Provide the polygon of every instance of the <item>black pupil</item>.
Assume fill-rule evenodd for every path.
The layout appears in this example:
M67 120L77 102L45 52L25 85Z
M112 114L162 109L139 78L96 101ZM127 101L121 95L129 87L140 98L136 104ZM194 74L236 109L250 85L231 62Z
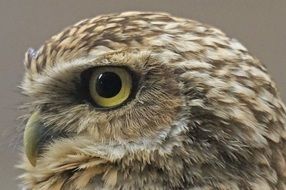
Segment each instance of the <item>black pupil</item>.
M98 76L96 86L96 90L99 95L105 98L110 98L115 96L120 92L122 85L120 77L116 74L112 72L104 72Z

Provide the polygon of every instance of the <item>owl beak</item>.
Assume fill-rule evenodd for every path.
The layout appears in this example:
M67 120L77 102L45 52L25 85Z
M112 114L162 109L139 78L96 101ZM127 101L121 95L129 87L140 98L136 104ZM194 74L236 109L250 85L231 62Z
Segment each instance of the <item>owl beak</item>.
M36 166L36 161L38 153L38 147L40 143L41 138L44 133L42 132L44 131L43 126L40 121L40 117L39 112L34 112L29 119L26 125L24 133L24 150L27 157L30 162L33 166Z

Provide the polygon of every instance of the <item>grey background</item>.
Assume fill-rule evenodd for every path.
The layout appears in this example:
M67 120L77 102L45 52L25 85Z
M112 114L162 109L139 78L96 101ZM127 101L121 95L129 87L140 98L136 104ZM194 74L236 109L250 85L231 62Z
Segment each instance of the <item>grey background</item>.
M16 118L22 113L17 108L24 100L17 87L22 79L24 69L22 63L24 53L28 47L38 48L42 42L65 27L74 23L84 18L92 17L103 13L120 12L130 10L160 11L169 12L177 16L191 18L217 27L223 30L230 36L238 39L255 55L267 66L270 73L276 82L284 99L286 98L286 82L285 72L286 66L285 62L286 56L286 0L279 0L202 0L110 0L48 0L44 1L36 0L0 0L0 95L0 119L1 123L0 128L1 132L0 139L0 189L7 190L17 189L17 182L16 178L21 172L13 168L19 158L19 146L17 147L14 140L18 133L16 127L22 126Z

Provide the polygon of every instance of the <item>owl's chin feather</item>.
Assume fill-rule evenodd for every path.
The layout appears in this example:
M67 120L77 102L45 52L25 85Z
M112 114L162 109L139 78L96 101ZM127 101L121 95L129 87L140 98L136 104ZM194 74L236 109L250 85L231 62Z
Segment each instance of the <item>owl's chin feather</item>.
M28 188L39 189L61 189L64 184L70 183L74 183L75 187L82 188L86 187L90 180L96 176L101 175L107 172L107 166L113 161L111 157L106 157L100 154L100 151L94 151L99 153L98 155L90 154L92 149L95 150L91 142L78 138L73 140L65 139L55 140L38 158L36 166L31 165L30 161L26 158L24 158L24 163L19 167L24 169L28 172L21 176L25 182L25 184ZM75 182L71 182L74 177L81 179Z
M21 176L27 188L40 189L52 189L56 190L65 189L88 189L88 186L110 188L119 185L132 176L128 176L129 172L138 175L142 172L142 176L148 175L143 172L144 168L152 162L161 162L165 154L171 154L171 152L164 150L159 151L154 145L152 150L144 149L144 145L131 145L127 144L123 145L118 145L117 143L101 144L96 144L93 140L83 136L79 136L71 139L61 139L55 140L53 144L50 144L44 152L38 158L36 167L32 165L29 160L25 157L23 163L19 167L27 171L26 173ZM122 168L126 168L126 172L123 172ZM158 165L158 169L163 166ZM117 181L120 177L121 182ZM135 184L130 184L131 186Z

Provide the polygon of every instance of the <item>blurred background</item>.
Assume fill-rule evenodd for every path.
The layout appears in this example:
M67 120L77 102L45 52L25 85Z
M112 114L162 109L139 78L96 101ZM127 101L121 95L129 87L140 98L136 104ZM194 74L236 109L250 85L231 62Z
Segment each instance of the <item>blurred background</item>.
M129 10L160 11L168 12L174 15L194 19L215 26L227 33L228 35L237 39L241 42L257 57L268 67L269 72L276 82L279 88L282 98L286 101L286 78L285 74L286 68L286 27L285 23L286 13L286 1L282 0L239 1L235 0L133 0L51 0L47 1L31 0L0 0L0 94L0 119L1 123L0 128L0 189L7 190L18 189L19 182L16 178L22 172L14 168L18 161L21 143L14 140L19 134L17 127L22 128L21 123L17 118L21 113L18 108L24 100L17 87L22 79L24 70L22 62L25 51L30 47L37 48L47 39L52 35L59 32L65 27L85 18L93 17L100 14L127 11Z

